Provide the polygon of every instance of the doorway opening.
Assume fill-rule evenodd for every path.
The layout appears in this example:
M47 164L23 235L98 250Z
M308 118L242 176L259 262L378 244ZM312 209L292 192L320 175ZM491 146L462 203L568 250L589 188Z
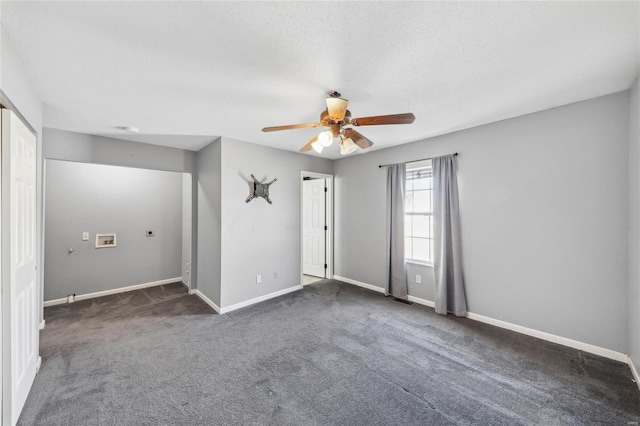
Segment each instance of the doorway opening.
M334 277L333 276L333 175L302 171L301 176L301 284L306 285Z
M45 221L44 306L46 307L182 281L187 287L191 287L192 207L192 181L189 172L157 170L144 168L53 159L45 159ZM111 237L106 245L102 235Z

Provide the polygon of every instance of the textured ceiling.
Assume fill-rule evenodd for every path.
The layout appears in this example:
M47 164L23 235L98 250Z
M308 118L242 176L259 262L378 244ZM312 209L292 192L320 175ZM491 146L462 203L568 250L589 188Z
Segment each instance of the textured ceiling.
M375 143L374 150L628 89L639 72L639 2L621 2L269 2L1 2L1 20L44 103L44 126L92 134L126 136L120 126L140 127L136 140L153 143L157 134L159 144L197 150L202 144L202 136L224 136L288 150L297 150L319 131L308 129L262 134L261 127L318 121L327 94L335 89L348 99L353 117L410 112L417 117L412 125L360 127L360 131ZM336 143L323 153L323 157L338 158Z

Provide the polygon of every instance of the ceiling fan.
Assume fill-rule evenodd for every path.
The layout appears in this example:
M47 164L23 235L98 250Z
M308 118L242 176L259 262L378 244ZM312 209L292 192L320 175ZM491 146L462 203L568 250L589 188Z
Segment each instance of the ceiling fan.
M351 113L347 108L348 100L342 99L340 93L334 91L326 99L327 108L320 114L320 122L269 127L262 128L262 132L268 132L284 130L305 128L328 127L329 129L315 136L301 148L299 152L306 152L312 149L321 154L323 148L331 145L335 137L340 137L340 151L341 155L347 155L357 150L357 148L366 149L372 146L373 142L352 128L343 126L356 126L402 124L411 124L415 119L414 113L409 113L355 118L351 118Z

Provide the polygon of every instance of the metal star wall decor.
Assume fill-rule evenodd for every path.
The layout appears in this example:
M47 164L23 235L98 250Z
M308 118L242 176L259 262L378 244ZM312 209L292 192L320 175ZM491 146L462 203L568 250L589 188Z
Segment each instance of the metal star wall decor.
M252 200L258 197L263 197L269 204L273 204L269 196L269 186L277 180L277 177L271 181L267 183L262 183L257 180L253 174L251 174L253 181L252 185L250 182L251 191L250 194L245 201L248 203Z

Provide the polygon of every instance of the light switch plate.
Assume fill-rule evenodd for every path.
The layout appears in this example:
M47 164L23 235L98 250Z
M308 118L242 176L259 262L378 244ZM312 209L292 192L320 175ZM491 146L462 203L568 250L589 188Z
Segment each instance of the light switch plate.
M82 241L89 241L89 232L83 232L82 235Z
M416 283L419 284L421 283L421 275L416 275Z

